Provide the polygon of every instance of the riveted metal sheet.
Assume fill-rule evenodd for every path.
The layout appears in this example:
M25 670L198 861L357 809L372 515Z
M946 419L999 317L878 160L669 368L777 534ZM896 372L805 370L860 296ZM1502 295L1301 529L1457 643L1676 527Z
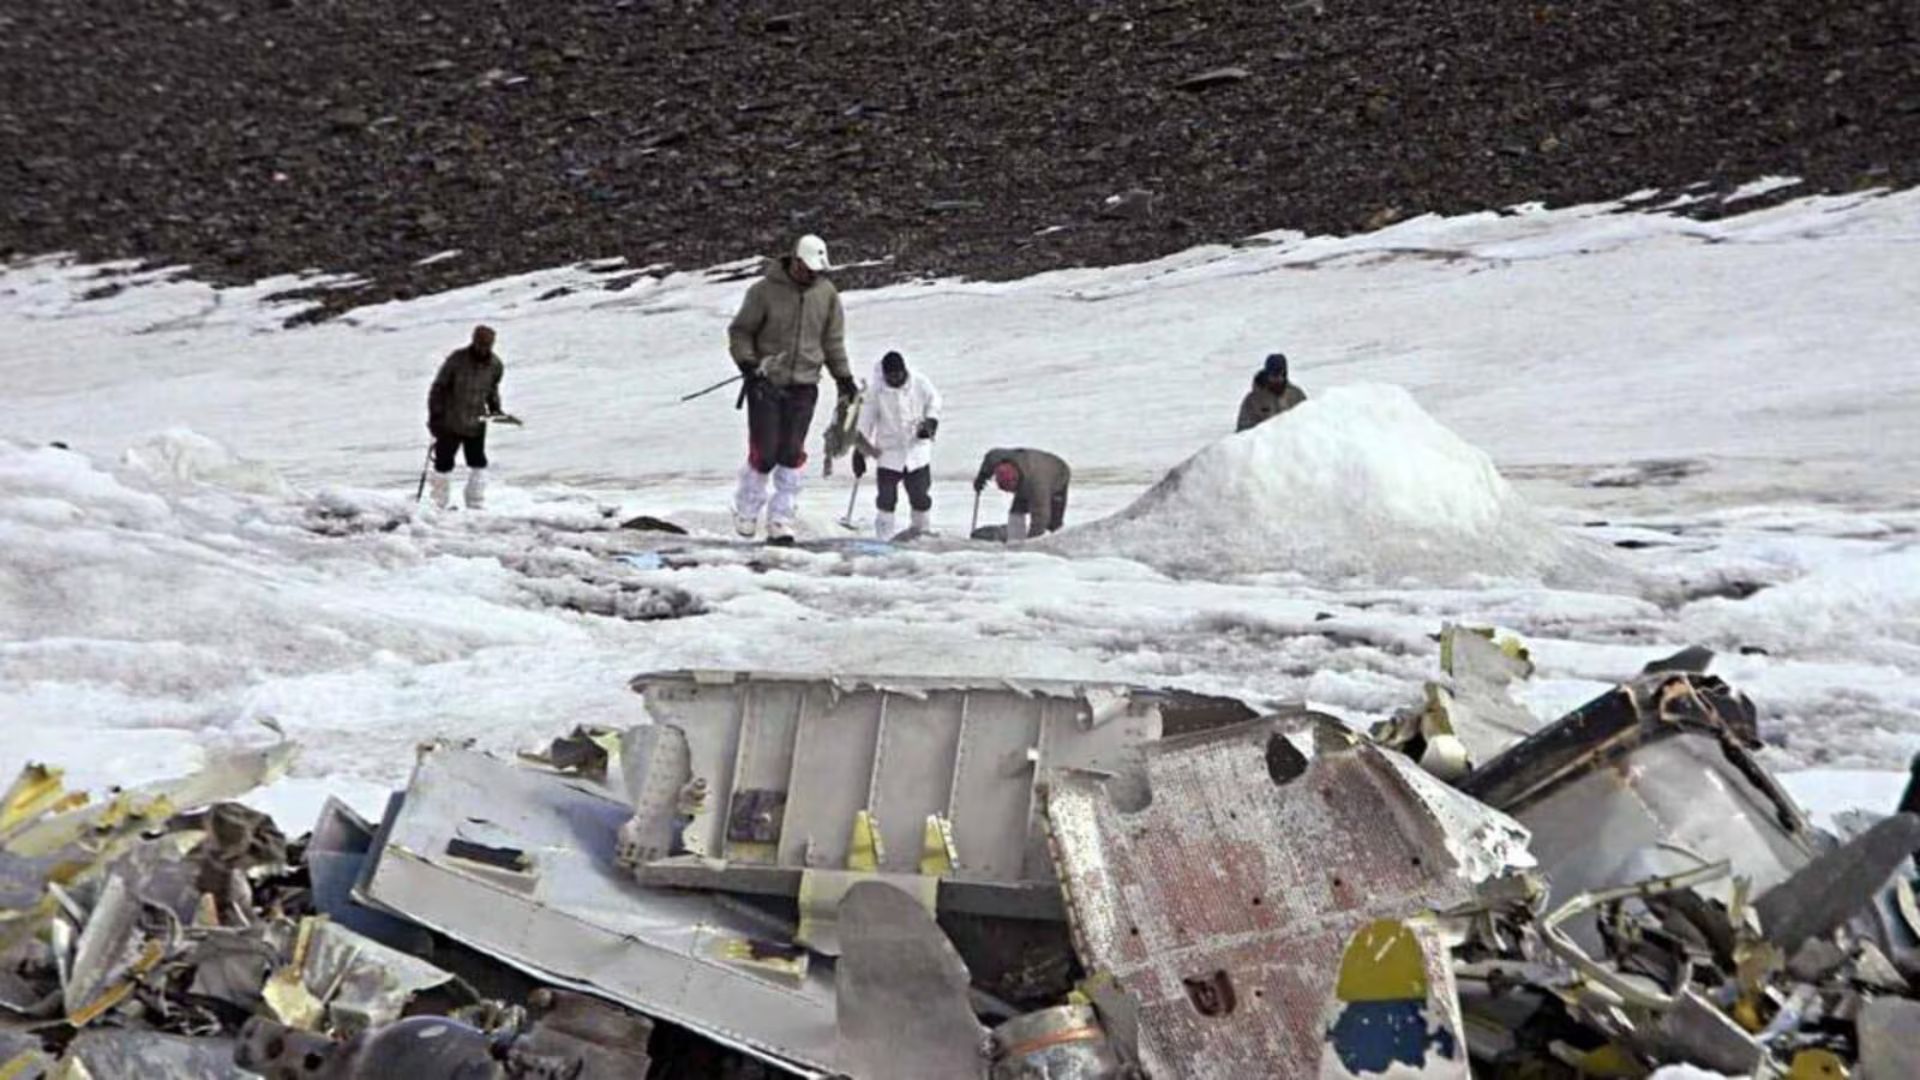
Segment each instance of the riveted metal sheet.
M1285 739L1273 722L1259 722L1162 743L1147 752L1144 770L1151 801L1131 812L1117 805L1105 780L1085 774L1053 774L1046 811L1078 949L1087 968L1109 975L1138 1002L1142 1064L1154 1075L1317 1075L1321 1068L1337 973L1349 936L1375 919L1398 919L1471 901L1477 881L1505 868L1503 852L1525 863L1525 831L1509 819L1416 778L1417 769L1366 743L1317 752L1303 771L1270 769L1269 739ZM1443 954L1429 962L1435 982L1450 985ZM1450 1002L1445 1014L1460 1047L1458 1003Z

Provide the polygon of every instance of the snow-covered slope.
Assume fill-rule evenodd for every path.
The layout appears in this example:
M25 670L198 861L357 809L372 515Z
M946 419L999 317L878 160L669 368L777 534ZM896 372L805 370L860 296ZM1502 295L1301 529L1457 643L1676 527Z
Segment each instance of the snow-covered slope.
M410 767L409 744L436 734L516 747L577 723L638 720L628 674L687 665L1105 675L1314 703L1362 721L1416 700L1443 618L1495 623L1527 634L1542 667L1528 702L1547 717L1672 648L1700 639L1724 652L1717 668L1759 700L1776 765L1898 769L1920 745L1920 643L1913 637L1920 419L1920 194L1813 199L1714 224L1589 208L1410 222L1376 234L1195 251L1147 266L1063 273L1011 284L925 283L847 296L857 367L896 347L944 389L935 519L963 532L977 454L992 445L1044 445L1074 462L1073 523L1120 515L1029 551L932 549L893 556L708 547L692 561L619 560L658 542L610 528L630 512L656 513L716 532L743 437L729 394L674 400L727 374L722 331L743 284L686 274L603 292L592 269L565 269L371 310L313 329L280 331L282 281L222 293L165 273L120 273L44 260L0 273L0 577L0 772L33 755L74 764L93 785L172 772L209 739L254 737L253 719L273 716L308 744L302 782L392 784ZM508 405L530 423L495 435L497 494L487 515L409 516L424 440L422 398L434 365L480 319L500 327ZM1236 404L1261 355L1284 348L1313 401L1265 430L1230 438ZM846 505L845 475L809 493L806 525L825 535ZM1623 573L1562 573L1568 559Z

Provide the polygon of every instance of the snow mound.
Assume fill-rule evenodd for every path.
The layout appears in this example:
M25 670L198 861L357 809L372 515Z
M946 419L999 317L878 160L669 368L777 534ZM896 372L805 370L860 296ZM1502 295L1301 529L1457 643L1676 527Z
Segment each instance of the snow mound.
M156 483L166 486L204 484L243 493L279 497L291 496L292 490L282 476L269 465L241 458L220 442L186 428L173 428L132 445L124 453L123 462L128 468L152 478Z
M1359 383L1330 389L1270 422L1217 441L1185 461L1124 511L1056 540L1057 547L1079 554L1118 554L1179 574L1294 572L1313 578L1460 580L1484 575L1581 582L1624 580L1628 575L1598 548L1564 533L1527 504L1502 477L1487 455L1426 414L1402 387Z

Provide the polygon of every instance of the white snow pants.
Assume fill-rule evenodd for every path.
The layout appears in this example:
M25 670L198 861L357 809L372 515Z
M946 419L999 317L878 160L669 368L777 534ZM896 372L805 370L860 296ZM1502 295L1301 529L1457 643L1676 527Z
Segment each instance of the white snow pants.
M791 525L797 513L797 503L803 487L804 470L777 466L768 474L759 472L750 465L743 465L738 475L733 510L742 519L757 520L764 509L770 525L779 523ZM769 478L772 490L769 498Z
M734 513L740 518L757 522L768 501L768 474L761 473L750 464L743 464L738 474L734 503Z
M767 509L769 528L779 525L791 526L797 513L797 503L803 487L804 470L777 465L772 471L773 493Z

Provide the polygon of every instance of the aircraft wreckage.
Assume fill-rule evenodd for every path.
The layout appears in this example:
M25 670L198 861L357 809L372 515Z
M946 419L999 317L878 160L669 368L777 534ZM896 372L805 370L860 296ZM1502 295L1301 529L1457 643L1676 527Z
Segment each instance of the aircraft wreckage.
M285 767L289 744L215 757L199 774L94 800L66 790L56 769L29 766L0 805L0 1078L220 1078L811 1076L1096 1080L1126 1077L1637 1077L1679 1062L1747 1077L1886 1079L1920 1075L1920 778L1887 816L1861 815L1844 837L1816 830L1759 760L1755 707L1689 651L1541 727L1508 694L1532 666L1516 641L1447 626L1440 672L1420 703L1366 734L1304 708L1261 712L1235 700L1170 690L1079 682L682 671L637 677L651 722L623 731L579 729L515 760L430 743L377 823L329 801L309 835L290 843L268 818L233 801Z

